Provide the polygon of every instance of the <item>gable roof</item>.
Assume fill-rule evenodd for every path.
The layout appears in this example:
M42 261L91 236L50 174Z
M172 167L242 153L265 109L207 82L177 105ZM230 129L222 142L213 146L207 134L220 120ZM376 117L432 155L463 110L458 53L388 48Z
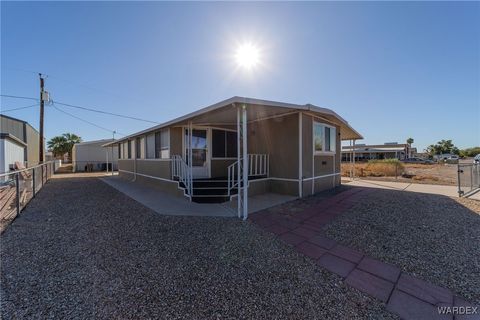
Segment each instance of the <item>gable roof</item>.
M183 124L194 119L200 120L204 120L208 118L207 114L215 112L220 120L221 116L220 110L231 107L236 107L236 105L246 105L248 111L251 111L248 117L248 121L252 120L253 113L259 108L263 108L261 114L266 115L285 114L294 111L302 111L329 117L340 126L343 140L354 139L364 139L359 133L349 125L347 121L330 109L320 107L310 104L303 105L273 101L244 97L235 96L206 107L152 127L127 136L110 143L103 145L108 146L112 144L116 144L134 137L174 125L178 125ZM235 122L230 123L234 124Z

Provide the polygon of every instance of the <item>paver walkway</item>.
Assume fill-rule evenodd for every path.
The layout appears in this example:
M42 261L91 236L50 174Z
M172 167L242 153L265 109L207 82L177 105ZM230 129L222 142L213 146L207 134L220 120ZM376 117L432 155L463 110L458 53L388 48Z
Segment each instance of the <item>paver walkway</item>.
M454 319L480 319L480 307L476 306L453 294L451 290L432 284L403 272L397 267L369 257L358 251L340 244L324 235L322 227L338 215L353 207L353 205L375 190L370 188L353 188L338 194L315 205L300 213L286 214L271 212L264 212L251 215L250 220L265 230L278 235L280 239L292 246L298 251L315 260L317 264L344 278L347 284L386 303L388 310L397 314L404 319L453 319L453 307L466 307L459 312L474 313L469 315L456 315ZM445 314L440 314L439 308L444 308Z

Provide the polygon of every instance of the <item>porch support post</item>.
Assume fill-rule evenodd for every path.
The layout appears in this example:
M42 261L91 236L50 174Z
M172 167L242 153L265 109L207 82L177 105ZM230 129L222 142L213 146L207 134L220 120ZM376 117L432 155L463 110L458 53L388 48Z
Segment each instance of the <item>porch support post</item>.
M237 214L239 219L242 215L241 182L242 182L241 177L241 134L240 117L241 119L240 111L240 107L237 106Z
M193 158L192 151L192 125L192 121L189 121L188 138L188 146L189 168L189 172L190 178L189 176L190 184L189 189L190 201L192 201L193 185L193 166L192 162Z
M242 176L243 184L243 220L246 220L248 217L248 162L247 141L248 137L247 126L247 114L246 105L242 105L242 124L243 140L242 138L243 146L243 178Z
M355 179L355 139L353 139L353 153L352 151L353 155L353 179Z
M299 154L298 159L299 163L298 165L299 173L298 177L299 181L298 189L299 198L303 198L303 122L303 116L302 112L298 112L299 121L298 125L299 129L298 133L299 137L298 141L299 145L299 151L298 149Z

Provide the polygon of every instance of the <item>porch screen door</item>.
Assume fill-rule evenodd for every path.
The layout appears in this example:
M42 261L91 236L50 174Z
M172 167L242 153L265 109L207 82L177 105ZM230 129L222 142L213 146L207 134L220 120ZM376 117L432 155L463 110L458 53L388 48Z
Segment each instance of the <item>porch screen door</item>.
M208 141L207 137L208 131L205 129L192 129L192 170L193 178L208 178L209 176L208 146ZM189 156L188 143L189 136L188 135L188 129L185 129L185 158L188 165L190 158Z

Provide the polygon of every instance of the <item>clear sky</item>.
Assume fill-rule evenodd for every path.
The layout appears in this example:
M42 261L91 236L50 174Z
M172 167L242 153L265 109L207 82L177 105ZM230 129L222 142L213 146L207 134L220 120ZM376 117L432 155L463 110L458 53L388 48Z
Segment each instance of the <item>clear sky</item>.
M480 2L391 2L247 3L72 2L7 2L1 1L1 94L38 97L38 71L47 74L46 87L54 100L163 122L232 96L243 96L301 104L310 103L335 110L365 137L364 143L402 142L411 136L420 150L441 139L450 139L461 148L480 145ZM110 133L63 114L52 107L46 107L46 139L66 131L77 133L85 140L110 138ZM65 108L64 110L107 128L127 134L152 126L151 124ZM237 44L250 41L260 47L262 64L251 71L239 70L233 58ZM6 113L11 116L26 120L38 128L38 107ZM34 101L1 98L2 110L29 105Z

